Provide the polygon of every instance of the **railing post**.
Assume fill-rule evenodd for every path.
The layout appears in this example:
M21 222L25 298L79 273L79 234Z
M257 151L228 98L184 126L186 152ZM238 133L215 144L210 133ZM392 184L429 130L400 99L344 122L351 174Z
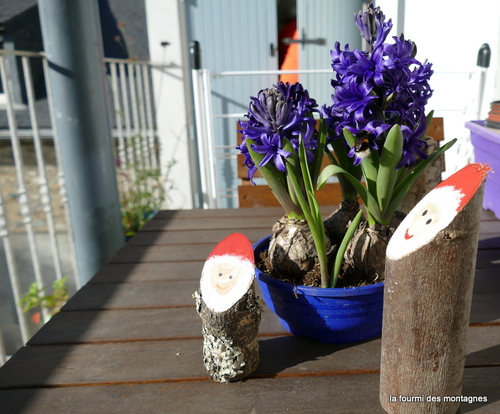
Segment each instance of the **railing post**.
M215 166L213 142L213 130L211 105L210 74L208 70L201 68L201 51L199 42L195 41L190 44L190 50L192 70L193 94L195 118L197 147L198 157L202 204L202 208L216 208L217 204L217 195L215 171Z
M490 46L486 43L481 46L478 52L477 61L477 65L480 69L479 91L477 115L476 119L481 119L482 103L484 96L484 92L486 80L486 72L490 65L491 51Z
M38 0L44 45L49 67L49 81L55 112L55 128L60 139L58 145L62 167L65 175L70 217L73 233L77 266L81 284L85 284L106 261L123 245L124 239L121 223L120 208L110 129L105 91L106 87L103 63L103 52L97 0Z

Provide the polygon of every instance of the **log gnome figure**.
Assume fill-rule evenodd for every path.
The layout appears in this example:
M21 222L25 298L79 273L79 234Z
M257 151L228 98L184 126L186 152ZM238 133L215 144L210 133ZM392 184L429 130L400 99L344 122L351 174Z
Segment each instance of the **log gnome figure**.
M209 255L203 268L200 283L200 291L195 293L197 310L202 320L202 331L204 339L203 348L204 364L213 381L226 382L239 380L254 372L257 368L259 363L259 347L257 337L261 314L261 309L254 292L254 256L251 244L247 237L239 233L234 233L222 240Z
M439 184L412 209L396 230L387 246L383 318L380 389L380 402L388 413L456 413L459 409L466 352L466 335L469 323L485 179L491 167L480 164L470 164Z

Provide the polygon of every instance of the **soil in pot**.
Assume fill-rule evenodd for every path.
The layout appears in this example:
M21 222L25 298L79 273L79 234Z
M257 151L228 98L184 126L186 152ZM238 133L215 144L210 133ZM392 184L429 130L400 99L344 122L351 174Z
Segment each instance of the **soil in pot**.
M317 261L312 271L305 274L302 280L291 280L288 275L284 275L276 271L269 271L266 265L266 260L268 255L267 250L258 254L256 258L256 268L276 279L298 285L313 287L321 287L321 276L318 262ZM349 266L345 266L339 276L335 287L342 288L365 286L377 283L384 281L384 277L379 277L376 275L370 279L367 279L367 275L358 271Z

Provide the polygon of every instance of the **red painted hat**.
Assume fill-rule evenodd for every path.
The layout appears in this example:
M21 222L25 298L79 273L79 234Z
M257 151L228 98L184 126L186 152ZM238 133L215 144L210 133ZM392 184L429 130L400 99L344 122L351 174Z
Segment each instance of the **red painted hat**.
M229 255L239 257L244 260L246 260L254 264L254 255L251 243L248 238L244 235L240 233L234 233L221 240L212 251L207 258L207 260L215 256L220 256Z
M470 164L466 166L452 175L435 187L436 189L447 186L450 186L461 192L463 196L458 207L458 211L462 209L470 200L475 194L487 175L492 169L487 163L487 165L476 163L474 164Z

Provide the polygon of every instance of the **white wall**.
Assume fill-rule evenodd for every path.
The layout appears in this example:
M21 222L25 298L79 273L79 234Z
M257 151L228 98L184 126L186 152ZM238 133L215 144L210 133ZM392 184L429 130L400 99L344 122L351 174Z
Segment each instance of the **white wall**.
M166 172L168 164L175 160L175 165L170 169L168 177L173 183L174 189L168 191L168 203L167 208L193 208L195 181L195 177L192 171L194 164L191 160L192 155L191 146L192 142L189 127L188 117L191 112L190 108L189 95L186 90L190 82L183 83L187 76L188 65L186 61L188 48L181 30L183 26L183 10L182 3L177 0L145 0L150 54L152 64L158 65L153 74L153 80L157 118L158 134L160 141L160 160L163 171ZM160 46L163 41L169 42L169 46Z
M477 0L472 3L464 0L447 1L425 0L380 0L376 2L388 17L396 16L398 8L404 2L404 29L405 37L415 42L418 48L417 59L422 60L428 59L433 65L434 73L431 83L434 93L427 108L436 110L435 116L444 117L445 139L459 138L459 145L454 146L447 154L447 169L446 176L472 161L472 148L468 142L469 132L464 125L466 121L486 118L492 101L500 99L500 75L497 70L500 66L500 2L496 0ZM492 53L490 68L486 72L485 88L479 116L477 112L481 69L476 66L478 50L483 43L489 43Z

